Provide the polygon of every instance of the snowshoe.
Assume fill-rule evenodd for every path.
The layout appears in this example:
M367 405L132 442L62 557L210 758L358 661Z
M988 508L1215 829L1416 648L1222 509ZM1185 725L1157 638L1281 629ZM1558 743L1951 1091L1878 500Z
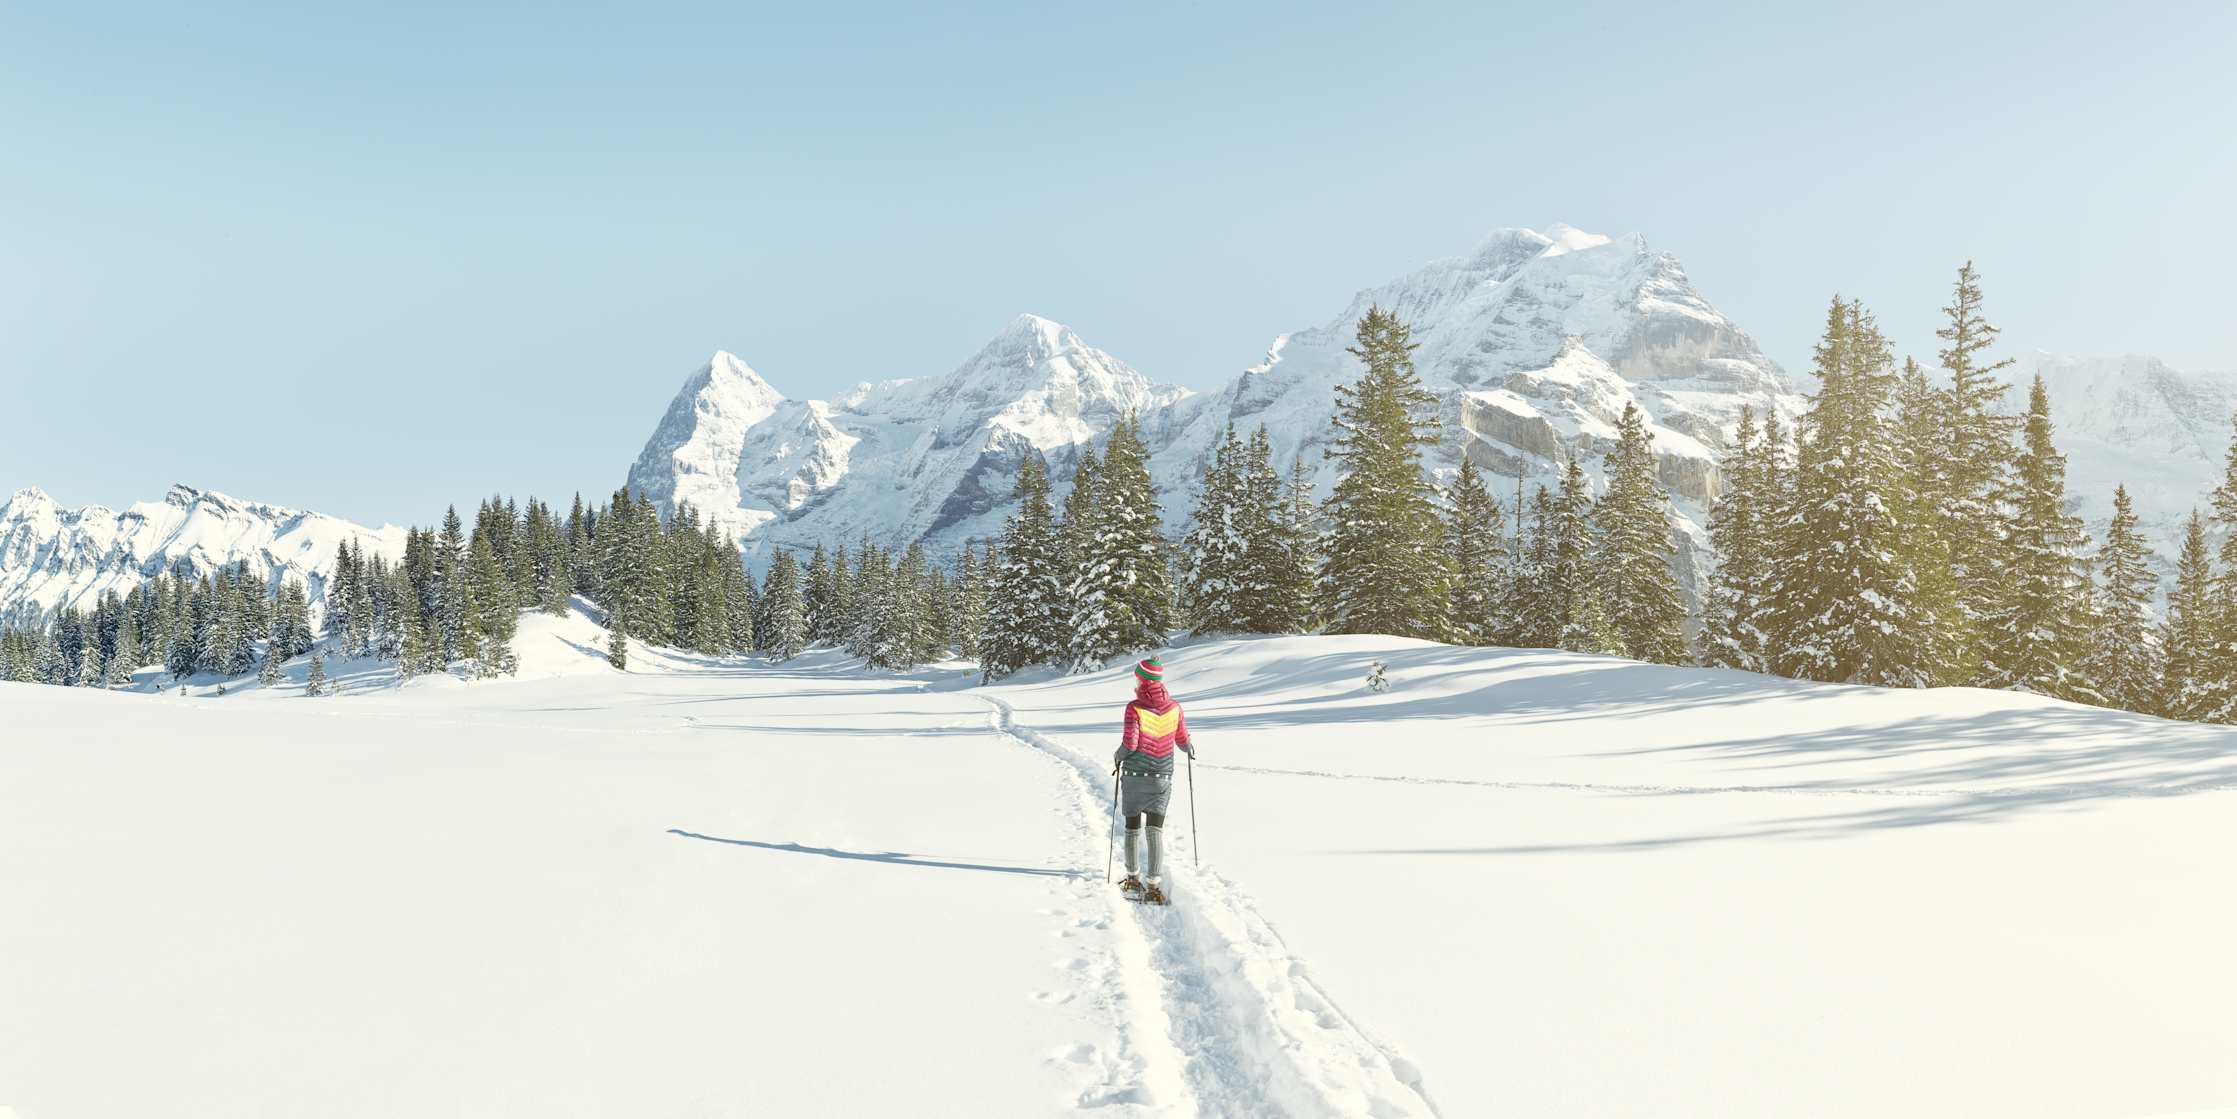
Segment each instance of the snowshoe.
M1168 905L1171 901L1160 883L1154 882L1143 883L1140 899L1147 904Z
M1135 875L1130 874L1118 884L1123 895L1134 900L1141 900L1145 889L1145 885L1140 878Z

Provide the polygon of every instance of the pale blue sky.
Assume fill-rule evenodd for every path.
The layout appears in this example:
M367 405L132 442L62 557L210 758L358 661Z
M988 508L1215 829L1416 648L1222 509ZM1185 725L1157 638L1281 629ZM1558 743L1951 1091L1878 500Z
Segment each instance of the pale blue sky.
M36 483L66 502L156 500L173 480L372 521L416 520L490 492L610 491L682 379L717 347L737 351L791 396L821 395L856 380L943 373L1021 310L1048 314L1159 379L1209 387L1259 358L1273 334L1325 321L1355 290L1472 245L1495 226L1567 223L1676 250L1707 294L1791 367L1802 363L1829 294L1860 295L1922 357L1953 266L1973 256L2011 340L2058 350L2155 352L2184 367L2237 367L2233 141L2237 6L1862 5L1558 4L1341 5L1201 4L547 6L26 4L0 1L0 493Z

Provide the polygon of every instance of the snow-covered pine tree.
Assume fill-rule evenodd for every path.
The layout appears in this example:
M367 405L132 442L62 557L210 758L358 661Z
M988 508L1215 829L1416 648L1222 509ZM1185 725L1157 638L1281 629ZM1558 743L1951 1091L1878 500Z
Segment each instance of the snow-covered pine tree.
M1058 570L1065 593L1054 606L1056 630L1061 634L1061 648L1068 651L1076 630L1084 622L1080 615L1091 606L1081 601L1082 575L1095 558L1092 549L1102 529L1096 522L1101 512L1097 504L1100 464L1092 445L1082 445L1078 452L1071 487L1064 500L1057 526Z
M1980 680L1984 655L1982 621L2003 595L2000 500L2013 456L2012 444L2018 423L2001 408L2007 386L1995 374L2012 364L2011 359L1988 361L1985 354L2001 331L1982 315L1982 295L1977 274L1969 260L1958 271L1951 304L1943 309L1947 324L1936 332L1946 345L1937 355L1951 382L1946 391L1943 493L1939 495L1942 529L1958 603L1961 629L1952 675L1965 680Z
M1259 633L1291 632L1293 609L1282 590L1283 574L1292 562L1288 554L1292 544L1285 525L1287 495L1284 479L1274 465L1271 440L1263 424L1255 429L1243 452L1239 491L1240 527L1245 547L1239 584L1244 629ZM1299 583L1310 596L1310 573Z
M1983 620L1984 675L1993 686L2088 702L2098 699L2075 669L2082 657L2087 630L2088 578L2082 552L2087 540L2080 520L2065 513L2065 457L2054 448L2047 392L2039 375L2032 383L2020 455L2013 468L2006 517L2002 591Z
M1446 487L1444 544L1453 572L1451 603L1452 634L1456 641L1470 645L1492 645L1496 636L1501 585L1501 562L1506 550L1500 537L1501 511L1471 460L1464 455L1454 480Z
M2160 706L2159 692L2165 673L2159 642L2152 623L2152 610L2160 585L2155 556L2140 532L2132 500L2124 485L2116 488L2111 522L2097 556L2097 600L2091 613L2093 624L2080 669L2100 697L2112 706L2143 713L2156 713Z
M1245 527L1243 446L1230 423L1203 478L1192 527L1185 538L1181 556L1188 627L1194 633L1237 633L1247 629L1244 583L1247 577L1249 543Z
M1268 560L1267 593L1263 613L1253 618L1254 629L1268 633L1307 633L1316 628L1317 589L1321 557L1319 553L1320 532L1316 522L1320 507L1314 496L1313 484L1300 454L1293 461L1273 523L1273 546Z
M740 656L760 650L762 643L761 632L771 605L764 602L752 576L735 547L726 540L718 540L716 552L720 566L723 602L726 613L724 632L726 651ZM793 566L794 594L798 593L796 562ZM780 554L789 558L789 551L780 549Z
M461 519L454 505L448 507L434 555L437 592L437 611L434 616L438 645L446 665L466 654L468 618L466 541Z
M696 650L705 655L720 655L730 650L733 643L731 607L728 598L729 590L734 588L737 580L727 577L726 568L742 568L734 551L720 541L711 528L702 528L698 536L694 565L697 602L694 614L695 630L692 643ZM751 624L751 602L741 604L743 615ZM723 554L726 550L732 553L726 560Z
M1905 634L1924 621L1916 615L1915 584L1904 558L1897 499L1903 481L1888 416L1895 380L1888 343L1861 304L1835 298L1829 310L1826 331L1814 354L1821 386L1804 418L1790 514L1783 519L1772 567L1776 573L1772 665L1779 674L1806 679L1912 687L1932 683Z
M518 665L510 644L517 631L518 607L514 599L515 585L496 557L492 534L477 530L471 544L466 577L466 607L468 614L461 641L462 655L470 659L469 670L477 679L512 674Z
M1618 442L1606 461L1607 490L1593 508L1593 552L1591 562L1614 651L1636 660L1675 665L1689 660L1684 633L1685 607L1671 567L1672 533L1668 496L1657 481L1657 467L1644 414L1628 402L1618 421Z
M283 659L289 659L308 651L316 640L309 619L309 604L304 586L298 579L284 578L278 592L272 618L270 638L283 653Z
M607 626L609 634L606 655L607 662L616 670L627 671L628 647L627 626L625 617L619 613L609 612Z
M1596 568L1592 564L1595 549L1592 525L1594 503L1588 480L1578 460L1572 456L1566 461L1559 491L1552 505L1553 533L1550 543L1550 561L1543 578L1543 591L1552 601L1558 623L1556 645L1572 652L1614 652L1618 643L1603 601Z
M545 614L564 617L568 612L575 581L574 567L564 526L559 523L554 511L538 502L543 514L538 532L536 570L536 599Z
M1754 672L1767 672L1763 635L1757 625L1765 592L1768 532L1773 516L1765 489L1765 437L1757 425L1752 406L1743 406L1733 445L1721 465L1725 488L1711 511L1708 529L1713 551L1719 557L1703 606L1701 646L1703 664Z
M761 636L762 647L773 661L783 662L799 655L809 645L807 606L798 566L789 549L779 549L763 589L761 600L765 608L765 619Z
M843 543L837 549L832 558L830 580L830 595L825 607L825 613L818 623L824 627L818 640L836 646L843 646L848 638L856 608L854 600L855 576L850 566L848 549Z
M808 635L811 642L822 641L824 618L828 615L831 596L830 579L830 561L820 541L814 546L802 580L802 596Z
M1413 367L1409 328L1392 313L1373 306L1357 325L1357 345L1348 350L1366 366L1357 382L1338 386L1337 437L1327 456L1343 465L1327 508L1331 522L1320 577L1322 611L1334 633L1374 633L1438 640L1448 636L1451 574L1434 487L1422 472L1421 448L1437 443L1440 423L1433 411L1439 399L1422 387Z
M995 562L989 565L986 623L982 632L981 667L984 681L999 679L1024 667L1052 661L1063 653L1065 646L1064 616L1059 603L1065 591L1057 534L1050 505L1046 467L1037 456L1029 455L1019 468L1015 494L1018 508L1007 521Z
M864 537L858 547L849 597L852 608L847 623L847 635L844 645L848 652L875 666L881 665L880 650L892 604L888 598L888 585L892 572L890 562L879 547Z
M314 649L311 654L311 658L307 672L305 695L311 697L324 696L328 690L328 679L322 653Z
M1074 540L1074 575L1069 598L1073 611L1068 657L1075 672L1096 668L1112 658L1155 648L1163 643L1172 627L1172 598L1161 518L1147 466L1147 453L1131 415L1114 426L1096 476L1092 503L1079 514L1086 518L1086 531Z
M105 664L101 656L100 643L92 622L88 620L80 626L80 645L73 682L77 686L93 688L101 687L105 676Z
M1955 500L1949 460L1952 396L1932 385L1916 361L1906 358L1895 388L1894 435L1901 482L1895 493L1905 563L1914 578L1915 623L1902 635L1913 646L1907 657L1931 684L1961 684L1969 671L1969 635L1977 628L1977 616L1969 610L1956 574L1948 510Z
M893 571L887 592L889 617L884 625L881 642L885 664L908 670L935 658L938 654L932 589L932 573L920 542L912 541Z
M1555 589L1556 557L1555 541L1559 522L1555 500L1544 485L1536 487L1530 503L1530 523L1524 556L1515 575L1512 599L1516 603L1513 642L1517 647L1534 648L1558 648L1564 627L1565 602Z
M2203 517L2195 509L2186 523L2184 540L2179 553L2175 585L2169 596L2167 615L2160 632L2165 676L2160 689L2161 714L2172 719L2202 720L2216 709L2220 699L2215 683L2223 668L2213 662L2216 654L2214 628L2217 623L2213 583L2214 575Z
M346 539L337 546L334 570L325 585L326 605L323 625L327 633L346 641L353 624L353 612L357 606L356 591L364 580L352 542Z
M31 665L35 681L49 685L62 685L67 678L68 666L51 629L39 631L35 636L31 659Z
M957 562L955 577L950 584L950 633L956 654L966 659L976 661L979 654L979 641L985 613L985 582L974 542L966 541Z
M2225 461L2225 475L2211 495L2209 523L2223 534L2210 587L2208 634L2211 652L2203 669L2203 685L2208 699L2201 720L2222 723L2237 722L2237 436L2233 436Z
M281 665L284 658L278 645L274 644L267 648L258 677L259 685L265 688L275 687L280 683L283 677Z
M130 685L132 672L141 665L141 650L136 619L128 615L120 625L113 652L108 658L103 685L114 690ZM0 679L6 678L4 674L0 674Z

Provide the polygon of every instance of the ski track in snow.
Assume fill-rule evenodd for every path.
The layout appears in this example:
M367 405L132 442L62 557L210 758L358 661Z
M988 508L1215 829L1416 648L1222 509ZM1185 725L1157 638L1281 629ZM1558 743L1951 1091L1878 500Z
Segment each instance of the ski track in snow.
M2063 796L2080 797L2122 796L2147 797L2237 791L2237 783L2211 782L2124 785L2083 782L2050 783L2028 786L1922 786L1916 787L1790 784L1733 785L1725 786L1634 784L1476 779L1349 773L1205 763L1205 769L1261 775L1433 785L1456 785L1499 789L1566 791L1628 795L1734 795L1857 796L1915 798L2006 798L2057 799Z
M1369 1035L1324 993L1245 894L1218 873L1189 865L1195 836L1171 843L1167 880L1176 904L1157 908L1128 901L1107 883L1079 882L1075 889L1082 903L1098 905L1114 934L1117 974L1095 978L1121 1019L1122 1053L1104 1071L1104 1082L1081 1093L1081 1107L1135 1104L1155 1114L1220 1116L1351 1115L1391 1119L1438 1114L1415 1065ZM989 724L995 732L1061 763L1075 793L1069 812L1082 858L1108 853L1112 779L1088 760L1017 724L1009 703L980 695L990 706Z

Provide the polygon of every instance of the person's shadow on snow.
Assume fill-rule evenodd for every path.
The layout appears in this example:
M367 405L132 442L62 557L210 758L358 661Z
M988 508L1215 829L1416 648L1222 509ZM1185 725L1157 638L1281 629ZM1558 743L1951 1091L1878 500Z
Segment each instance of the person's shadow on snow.
M702 841L790 853L810 854L830 858L881 863L904 866L952 869L1031 876L1069 878L1086 877L1082 872L1070 869L1042 868L933 859L902 852L860 852L831 848L811 847L793 843L777 843L712 836L671 828L669 834Z

